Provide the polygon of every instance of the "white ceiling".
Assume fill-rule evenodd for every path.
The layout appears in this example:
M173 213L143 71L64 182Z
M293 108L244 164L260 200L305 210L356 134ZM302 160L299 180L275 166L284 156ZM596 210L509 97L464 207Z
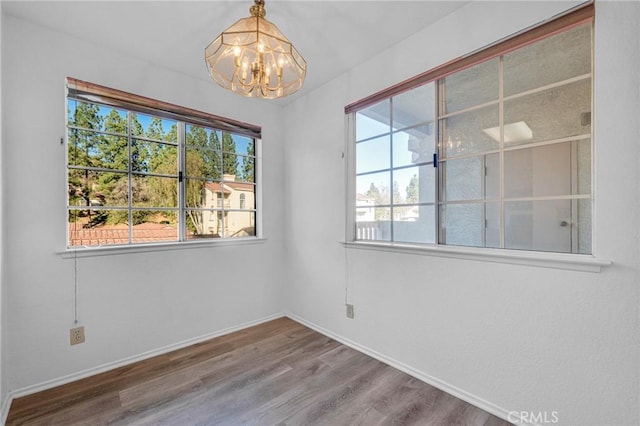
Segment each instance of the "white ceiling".
M2 13L24 19L35 23L147 61L153 64L186 74L197 79L209 80L204 63L204 48L221 32L237 20L248 16L253 0L233 0L229 1L2 1ZM308 62L308 75L303 89L290 97L279 101L283 104L322 85L382 50L404 39L466 4L469 1L438 1L424 0L402 1L340 1L266 0L267 18L278 26Z

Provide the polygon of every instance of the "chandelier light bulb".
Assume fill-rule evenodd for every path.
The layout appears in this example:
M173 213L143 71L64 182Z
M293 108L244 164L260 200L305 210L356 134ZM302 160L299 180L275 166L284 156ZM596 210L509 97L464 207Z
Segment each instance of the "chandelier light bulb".
M242 19L238 21L218 36L205 50L205 59L209 73L213 80L221 86L243 96L271 99L286 96L294 93L302 87L306 74L306 62L291 43L274 24L265 19L264 0L254 0L255 4L250 9L251 17Z

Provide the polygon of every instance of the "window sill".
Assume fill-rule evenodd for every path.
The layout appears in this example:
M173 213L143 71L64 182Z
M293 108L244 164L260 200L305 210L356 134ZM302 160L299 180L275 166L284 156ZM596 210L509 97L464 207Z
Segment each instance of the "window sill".
M82 247L72 248L57 253L64 259L102 256L152 252L202 248L223 247L242 245L246 245L261 244L267 241L265 238L239 238L226 240L177 242L144 244L112 246Z
M435 246L399 243L368 242L359 241L355 242L341 242L346 248L350 248L422 255L490 262L524 265L530 266L599 273L603 267L610 266L613 262L598 259L590 255L538 252L513 250L448 246Z

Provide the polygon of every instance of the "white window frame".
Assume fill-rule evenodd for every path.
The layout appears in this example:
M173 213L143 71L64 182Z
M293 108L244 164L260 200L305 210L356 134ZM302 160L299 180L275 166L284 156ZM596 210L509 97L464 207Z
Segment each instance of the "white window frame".
M533 42L540 38L589 22L593 22L594 11L593 4L587 4L569 12L555 20L523 32L508 40L501 41L480 51L473 53L456 63L449 63L377 93L345 107L346 119L345 152L346 156L345 169L346 190L345 195L345 202L347 214L345 225L345 240L343 244L348 248L406 253L432 256L515 264L593 272L600 272L602 267L610 265L610 261L600 259L596 257L595 233L595 222L594 185L592 184L592 254L561 253L493 248L453 246L439 243L440 223L436 209L436 244L421 244L365 240L357 240L356 235L356 171L355 167L356 131L356 112L382 101L427 83L434 82L438 94L438 80L449 74L492 58L498 57L508 51ZM441 204L440 196L436 196L436 204ZM594 164L592 154L592 172ZM503 238L501 230L501 242Z
M67 76L64 112L65 128L68 119L67 106L70 99L100 105L125 111L145 114L175 120L178 126L177 159L179 171L178 186L178 202L177 213L179 217L177 233L178 240L149 243L131 241L131 224L129 228L129 243L98 246L70 246L68 216L70 209L68 202L69 198L65 190L65 249L58 252L63 258L96 256L137 252L160 251L211 246L222 246L263 243L265 239L263 235L262 216L262 187L261 183L262 159L261 127L234 120L225 118L106 87L72 78ZM184 136L185 124L195 125L249 137L254 141L254 191L255 207L246 211L255 213L255 235L242 237L188 239L185 232L186 224L183 216L188 209L185 200L185 169L184 165L185 145ZM68 142L69 134L67 130L64 141L65 157L65 183L68 182L69 175ZM127 210L131 219L132 205L130 201ZM126 174L131 180L132 172L131 168ZM200 208L207 210L207 205Z

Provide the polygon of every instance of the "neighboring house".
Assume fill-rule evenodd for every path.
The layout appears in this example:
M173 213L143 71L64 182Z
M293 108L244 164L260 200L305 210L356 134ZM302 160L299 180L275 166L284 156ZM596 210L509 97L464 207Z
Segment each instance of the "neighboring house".
M375 220L375 199L369 196L362 194L356 194L356 222L367 222Z
M216 236L224 235L237 237L255 235L255 216L253 210L255 206L255 188L253 184L244 182L237 182L235 175L224 174L222 183L216 182L207 183L205 187L205 194L204 207L212 209L203 211L203 229L205 233Z

